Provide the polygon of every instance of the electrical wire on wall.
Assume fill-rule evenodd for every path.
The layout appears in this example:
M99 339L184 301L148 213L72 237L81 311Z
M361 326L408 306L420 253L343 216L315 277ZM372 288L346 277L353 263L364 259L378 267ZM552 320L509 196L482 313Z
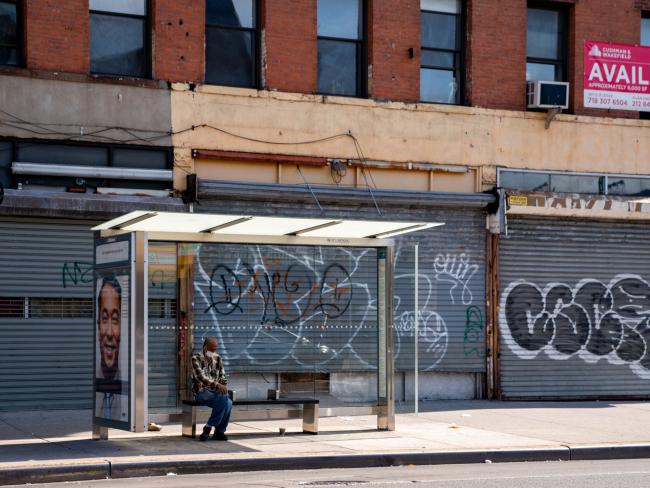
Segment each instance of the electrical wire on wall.
M71 124L45 123L37 123L25 120L7 111L0 109L0 113L9 119L0 119L0 126L4 126L25 131L34 135L56 137L56 140L120 143L141 143L149 146L162 139L191 132L204 128L210 129L235 138L261 144L286 146L295 145L308 145L326 142L344 137L352 140L356 154L361 165L361 172L372 199L374 205L380 216L381 211L373 191L377 187L371 172L366 163L366 159L359 141L351 131L336 134L320 138L298 141L279 141L265 140L246 136L209 124L200 124L176 131L170 130L166 131L146 130L122 126L93 126L91 131L84 131L83 126L79 126L77 131L55 129L77 127ZM329 163L333 179L336 184L340 183L347 171L345 165L337 160L335 164ZM105 135L112 131L125 133L128 138L122 138ZM188 170L174 164L175 168L190 174ZM313 190L309 186L310 192L314 195Z

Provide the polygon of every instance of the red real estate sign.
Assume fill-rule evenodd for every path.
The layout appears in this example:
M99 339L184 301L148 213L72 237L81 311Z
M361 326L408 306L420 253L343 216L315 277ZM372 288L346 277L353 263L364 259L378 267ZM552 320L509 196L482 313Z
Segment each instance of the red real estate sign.
M595 41L584 41L584 107L639 111L650 111L650 47L621 44L614 44Z

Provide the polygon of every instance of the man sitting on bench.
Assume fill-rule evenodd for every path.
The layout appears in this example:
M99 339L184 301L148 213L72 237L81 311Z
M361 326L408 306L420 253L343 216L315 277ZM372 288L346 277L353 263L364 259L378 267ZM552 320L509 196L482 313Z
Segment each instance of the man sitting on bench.
M192 369L192 391L196 401L208 403L212 408L212 413L200 436L200 441L205 441L209 438L212 428L216 428L212 439L225 441L229 440L225 434L229 422L232 406L232 400L228 397L227 382L222 359L216 352L218 344L217 338L209 337L204 340L201 353L194 354L191 359Z

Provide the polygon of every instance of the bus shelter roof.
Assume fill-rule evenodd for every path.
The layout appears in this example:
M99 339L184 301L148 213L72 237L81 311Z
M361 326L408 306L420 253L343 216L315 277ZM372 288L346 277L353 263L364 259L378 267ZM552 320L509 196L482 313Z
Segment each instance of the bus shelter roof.
M114 231L162 233L166 234L173 233L206 235L251 236L256 238L291 236L314 238L352 239L385 239L442 225L442 222L427 222L376 220L357 220L322 218L306 218L200 213L183 213L144 211L134 211L95 226L92 230L101 231Z

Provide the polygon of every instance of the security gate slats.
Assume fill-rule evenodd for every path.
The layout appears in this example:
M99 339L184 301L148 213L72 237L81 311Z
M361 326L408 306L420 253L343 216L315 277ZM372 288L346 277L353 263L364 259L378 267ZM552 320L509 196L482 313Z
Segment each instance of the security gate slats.
M641 397L650 396L650 251L650 230L646 224L636 223L510 218L507 237L502 236L500 243L500 307L499 318L501 387L504 398L548 398Z
M93 260L91 222L48 219L23 219L1 218L0 223L0 410L25 409L89 408L92 384L93 335L92 300Z

